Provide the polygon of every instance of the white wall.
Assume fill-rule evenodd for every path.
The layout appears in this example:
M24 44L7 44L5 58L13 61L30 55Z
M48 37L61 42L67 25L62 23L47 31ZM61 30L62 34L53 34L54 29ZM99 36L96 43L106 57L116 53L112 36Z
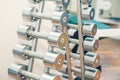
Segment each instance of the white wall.
M0 14L0 80L13 80L9 78L7 72L8 66L12 63L13 63L18 59L15 59L12 53L12 49L14 46L18 41L16 30L17 26L21 25L22 23L23 25L23 20L21 14L22 11L24 7L28 5L28 0L1 0L0 3L0 11L1 9ZM46 22L42 22L42 32L47 33L50 31L52 24L51 26L51 21L44 21ZM39 43L40 45L38 47L38 51L45 52L47 52L44 50L47 50L47 41L44 41L40 40ZM46 7L47 10L44 10L49 13L52 13L53 9L54 11L55 4L54 4L50 2L49 1L46 5ZM40 73L43 68L41 68L41 65L39 61L37 59L35 63L35 68L34 72L36 73Z
M13 63L13 59L12 50L13 47L17 41L16 31L16 27L22 23L21 11L26 4L27 4L27 0L1 0L0 3L0 80L9 80L7 74L7 69L10 64Z

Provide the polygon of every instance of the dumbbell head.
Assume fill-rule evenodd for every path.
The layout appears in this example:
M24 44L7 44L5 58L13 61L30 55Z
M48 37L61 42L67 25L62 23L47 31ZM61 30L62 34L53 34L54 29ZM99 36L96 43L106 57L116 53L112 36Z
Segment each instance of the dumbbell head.
M69 6L70 0L56 0L56 3L59 7L61 5L66 8L67 8L68 4Z
M12 50L13 54L17 57L21 59L28 59L29 57L28 56L23 54L23 51L26 50L31 50L31 46L29 45L22 44L19 44L15 45L15 46Z
M63 48L65 45L67 40L66 39L66 34L64 33L55 32L51 32L48 36L48 41L49 45L56 46L60 48Z
M83 43L83 47L85 51L89 51L93 52L97 50L99 45L98 40L96 40L93 38L88 37L86 38L85 39Z
M68 12L64 11L60 12L59 10L58 12L54 12L53 14L52 21L54 25L58 25L67 26L68 20Z
M91 4L92 0L81 0L83 4Z
M83 29L83 34L86 35L94 37L97 31L97 25L93 23L86 22L85 24L84 22Z
M84 9L83 7L82 14L82 18L85 19L90 20L94 19L95 13L95 12L94 8L90 7L85 7Z
M89 69L88 71L88 68L85 72L85 75L88 76L84 78L87 80L99 80L101 75L101 72L98 70L93 70Z
M63 66L64 62L64 55L62 54L50 52L47 52L45 56L43 61L44 65L49 66L50 68L50 66L55 69L58 70Z
M34 38L26 33L29 31L34 31L35 30L34 27L30 26L19 26L17 29L17 33L18 37L21 37L19 38L26 40L30 40Z
M100 56L97 54L91 52L87 52L84 57L84 64L86 64L88 66L94 67L95 68L99 65L100 61ZM92 62L91 63L91 61L92 61Z
M61 80L61 77L60 76L56 76L51 74L48 74L46 73L42 75L40 80Z
M39 3L43 0L29 0L30 3L35 4Z
M22 78L20 74L19 73L20 70L26 70L27 68L27 66L26 65L16 64L11 64L8 69L8 75L13 78L18 80L22 80Z
M26 19L24 20L32 22L37 20L37 18L30 15L32 14L30 13L37 12L39 11L34 7L27 7L23 9L22 13L23 19Z

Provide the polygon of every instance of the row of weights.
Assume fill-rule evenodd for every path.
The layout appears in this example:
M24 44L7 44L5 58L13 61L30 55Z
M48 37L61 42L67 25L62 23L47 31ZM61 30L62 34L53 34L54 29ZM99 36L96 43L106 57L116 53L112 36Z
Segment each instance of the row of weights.
M66 42L66 37L65 33L61 32L52 32L48 35L44 35L38 32L34 32L33 29L34 31L33 27L29 26L22 26L18 27L18 31L17 29L18 36L19 36L23 39L27 39L25 40L30 39L34 38L33 37L37 38L41 38L46 40L47 38L49 45L55 46L58 46L60 48L64 47ZM85 38L84 43L83 41L83 46L84 50L91 51L95 51L98 47L98 41L91 38ZM79 44L79 40L75 39L69 38L69 41L70 43Z
M69 5L70 1L71 0L45 0L48 1L55 1L57 5L64 5L62 6L67 7ZM33 4L37 4L41 2L42 1L44 0L29 0L29 2ZM92 0L82 0L80 1L84 4L91 4Z
M43 64L48 67L58 70L61 69L62 66L64 62L64 55L60 53L51 52L47 52L44 57L44 54L43 54L32 51L31 50L31 46L24 44L19 44L21 45L16 45L13 49L13 53L16 54L14 55L23 59L28 59L32 57L37 58L43 60ZM55 46L59 48L61 48L65 46L66 42L66 34L62 32L60 33L56 32L52 32L48 35L43 34L36 32L35 33L35 28L31 26L20 26L19 28L18 26L17 32L18 36L23 39L27 40L31 40L35 38L39 38L43 39L48 40L49 45L51 46ZM66 12L54 12L54 15L52 16L48 14L46 15L38 12L38 10L34 7L30 7L32 8L26 8L24 9L22 14L24 19L28 20L26 21L32 21L30 22L37 21L39 19L43 19L52 20L53 24L57 25L61 25L63 26L67 25L67 23L68 19L67 21L68 13ZM16 77L16 79L21 80L20 78L24 78L22 77L29 78L39 80L45 80L43 79L52 80L61 80L59 76L57 76L49 74L46 73L41 76L39 76L35 74L31 73L24 69L24 65L13 64L8 68L8 72L10 76Z
M51 52L47 52L45 56L43 56L45 55L38 52L36 52L30 51L29 45L21 44L19 44L15 46L12 51L13 51L13 54L19 58L24 60L27 59L30 57L39 58L37 59L42 59L44 64L45 65L51 67L52 67L57 70L59 70L62 66L64 62L64 55L66 54L64 50L58 49L56 53L56 51ZM84 63L89 66L93 67L97 67L100 61L100 56L94 53L88 52L87 52L84 57ZM70 56L74 58L79 60L80 59L79 55L74 53L70 53ZM26 57L27 55L27 58Z
M43 79L52 80L61 80L61 77L59 76L55 76L54 74L46 73L41 76L34 74L30 72L26 71L28 66L20 64L11 64L8 69L8 72L9 76L10 76L15 79L19 80L23 80L21 79L25 77L37 80L45 80ZM99 80L100 76L100 71L96 69L86 66L85 69L85 77L86 79L95 80ZM77 68L78 67L74 68L76 67L71 67L71 71L75 73L75 74L78 73L76 74L81 74L81 69ZM62 69L58 71L65 74L68 74L66 73L67 71L67 65L63 65L63 67L61 68Z
M54 15L46 14L37 12L39 11L34 7L26 7L28 8L24 8L22 14L24 19L31 22L36 21L39 19L43 19L52 20L52 22L54 25L58 25L67 26L68 20L68 13L75 13L76 15L77 12L73 10L61 11L60 12L56 11L52 14ZM90 20L94 18L94 13L95 15L94 8L89 7L85 7L84 9L83 7L82 14L82 18L85 19L90 19Z

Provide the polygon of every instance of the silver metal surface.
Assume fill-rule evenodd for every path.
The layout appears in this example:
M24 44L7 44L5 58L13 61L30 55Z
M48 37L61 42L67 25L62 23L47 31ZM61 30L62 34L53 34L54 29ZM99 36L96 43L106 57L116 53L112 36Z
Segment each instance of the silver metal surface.
M97 25L93 23L92 23L87 22L83 24L82 30L84 35L90 36L94 37L97 31ZM78 25L72 24L68 24L68 27L72 29L69 29L71 35L71 30L73 34L74 33L77 31L78 27Z
M91 20L94 19L95 13L95 12L94 8L90 7L85 7L87 8L83 8L82 13L82 18L87 20Z
M98 70L91 67L85 67L85 79L92 80L99 80L101 75L101 72ZM81 69L82 68L76 67L71 67L72 72L74 72L74 75L81 77L80 73L81 74L82 74ZM63 65L62 69L59 71L65 74L67 74L69 73L66 73L67 67L67 65Z
M83 8L82 9L82 14L81 12L82 16L82 19L89 20L90 20L94 19L95 13L95 12L94 8L90 7L85 7ZM68 12L72 14L77 14L77 11L73 9L69 9Z
M58 6L62 6L66 8L67 8L70 3L70 0L56 0L57 7Z
M12 50L13 54L17 54L15 55L14 56L20 59L24 59L25 60L29 58L27 55L23 54L23 51L26 50L31 50L31 46L29 45L22 44L20 46L19 44L15 45L15 46ZM18 57L18 55L19 55L19 56Z
M26 39L27 41L28 39L33 39L33 38L41 38L42 39L48 40L48 42L50 45L57 46L57 47L61 48L65 46L65 43L66 43L66 34L65 33L61 33L61 32L52 32L49 35L42 34L38 32L35 32L29 29L29 28L31 28L31 26L20 26L20 27L18 27L18 30L17 30L18 36L20 36L22 39ZM25 31L25 33L23 31ZM27 27L25 28L25 27ZM27 29L26 29L27 28ZM26 31L25 30L26 30ZM29 38L30 37L30 38Z
M95 38L90 38L89 37L85 38L85 39L83 43L84 47L83 45L84 50L94 52L98 49L99 44L98 40L93 39Z
M37 59L42 59L45 66L51 67L57 70L61 68L64 62L64 55L61 53L47 52L44 57L44 54L37 52L29 51L31 50L27 49L24 48L28 46L26 45L27 46L23 45L19 45L21 44L17 45L13 48L13 53L14 55L23 57L24 60L25 56L25 55L30 57L39 58Z
M88 37L86 38L85 38L82 45L83 45L83 49L86 51L88 51L95 52L98 48L99 44L98 40L97 40L93 38ZM79 40L71 38L69 38L69 42L77 44L79 44ZM80 49L79 48L79 50L80 50Z
M68 21L68 13L65 11L60 11L62 12L57 11L53 13L53 16L49 14L41 13L37 12L37 9L34 7L30 7L28 8L24 8L23 12L22 13L24 19L28 21L32 21L32 22L37 20L38 19L43 19L52 20L53 24L55 25L59 25L66 26Z
M8 73L10 75L10 77L13 77L14 76L14 79L17 79L17 80L24 80L21 78L23 76L27 77L27 78L35 79L35 80L44 80L44 79L47 79L47 80L61 80L60 76L56 76L51 74L43 74L42 76L39 76L39 75L29 72L28 71L24 70L24 66L23 65L11 64L10 67L8 68ZM12 76L11 75L12 75ZM16 76L16 77L15 77Z

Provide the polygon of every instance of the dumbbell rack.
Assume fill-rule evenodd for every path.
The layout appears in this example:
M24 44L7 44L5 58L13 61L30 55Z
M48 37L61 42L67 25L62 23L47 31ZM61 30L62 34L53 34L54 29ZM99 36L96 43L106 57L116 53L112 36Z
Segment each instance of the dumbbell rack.
M99 77L100 75L98 70L91 67L86 67L84 63L84 52L83 39L83 35L82 12L82 7L81 2L86 3L87 0L77 0L77 11L71 10L67 8L70 0L56 0L57 8L56 7L56 12L62 12L73 13L77 14L78 19L78 23L77 28L76 27L76 25L67 26L70 24L68 22L67 24L68 18L68 14L64 15L66 16L62 18L62 19L62 21L59 21L61 18L59 20L57 17L55 22L53 16L52 18L50 17L49 16L49 20L53 19L52 21L55 29L54 28L52 32L58 32L64 33L64 35L65 37L60 38L60 43L63 44L64 42L65 46L64 48L62 45L62 48L60 47L61 50L63 50L65 56L64 65L66 65L67 66L61 69L55 69L62 73L64 74L60 76L64 78L61 79L63 80L65 79L65 75L66 76L68 80L74 80L72 72L76 73L80 73L78 74L81 75L81 79L84 80L87 72L89 76L88 75L87 79L96 80L100 78ZM49 56L45 59L48 60L45 64L44 74L47 74L47 77L46 75L42 77L42 78L37 75L31 73L34 65L34 58L37 57L35 56L40 54L35 53L36 55L31 54L35 52L36 52L38 40L38 38L41 38L41 36L37 34L40 30L41 22L42 18L36 19L38 18L32 17L28 17L31 14L33 15L31 16L36 16L41 17L41 15L34 13L33 14L31 13L28 15L27 15L28 19L34 19L30 21L38 21L36 22L37 26L36 25L35 30L33 29L31 29L35 32L27 32L27 29L25 34L28 34L27 37L30 35L33 35L29 38L33 37L35 38L34 39L32 39L32 45L31 50L26 52L26 51L20 51L23 52L25 55L29 56L33 56L29 58L28 65L26 66L28 66L27 70L17 70L17 73L21 74L23 74L19 76L21 77L25 77L21 79L25 79L30 80L32 78L32 79L36 79L43 80L47 78L49 80L60 80L60 78L55 78L57 77L48 78L52 76L49 75L55 75L50 72L51 67L50 67L52 64L52 68L54 63L46 63L49 62L48 58L52 56L48 55ZM69 37L68 28L72 28L70 27L74 28L78 29L78 39L80 40L73 39ZM70 46L69 44L71 43L75 43L79 45L79 56L75 54L71 54ZM71 56L79 58L80 65L81 71L78 67L78 69L72 66ZM43 6L38 10L39 13L43 13L44 8L45 0L28 0L31 2L35 4L39 3ZM57 52L53 50L57 47L54 45L49 45L48 53ZM91 70L91 69L96 71L97 77L96 79L96 75L94 76L88 72ZM8 73L10 74L12 69L12 67L16 67L17 66L13 66L8 69ZM25 28L21 28L20 30L19 28L18 34L23 32L21 30ZM13 53L18 54L16 49L14 49ZM48 35L48 43L51 39L56 40L52 38L51 37L50 39ZM42 15L43 17L48 19L46 16ZM59 63L59 62L56 64L62 64L61 62ZM30 75L34 75L33 77L30 77ZM54 0L47 0L50 1L56 1ZM58 16L60 14L56 14L55 18L57 15ZM32 28L30 27L28 30L29 30ZM20 67L19 69L24 69ZM54 69L56 68L54 65ZM16 73L11 73L13 74L15 74ZM26 14L24 15L25 17L26 15ZM19 67L18 65L17 69ZM87 71L84 70L87 69ZM35 36L36 36L38 37L34 37ZM62 60L57 60L60 61ZM34 77L36 76L37 78ZM92 75L92 79L91 78ZM60 28L62 29L59 29ZM64 70L66 71L63 71ZM75 77L75 74L74 75Z

